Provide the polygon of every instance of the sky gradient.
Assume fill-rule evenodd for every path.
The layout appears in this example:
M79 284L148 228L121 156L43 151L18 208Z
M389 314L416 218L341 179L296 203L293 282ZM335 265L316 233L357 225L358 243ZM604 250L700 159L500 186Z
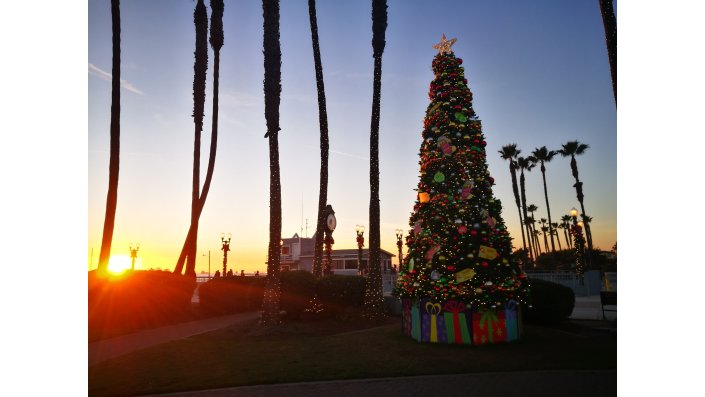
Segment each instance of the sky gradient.
M515 142L525 155L542 145L554 150L573 139L591 146L577 161L584 188L586 210L592 218L593 246L608 250L617 241L617 121L602 23L598 1L502 1L389 1L387 39L383 60L380 133L381 248L396 253L394 229L407 229L418 180L418 155L429 84L433 78L431 64L441 33L459 39L452 49L462 62L474 97L473 106L483 124L489 169L495 179L494 194L504 204L503 216L518 249L521 239L508 166L497 154L503 145ZM128 243L141 243L137 268L173 268L189 226L193 142L192 95L194 38L193 1L122 1L122 69L121 158L117 210L112 255L129 255ZM197 271L207 270L209 249L213 271L221 265L220 232L233 233L228 263L237 271L265 271L268 236L269 165L263 108L262 14L260 1L226 1L224 17L225 43L221 52L219 140L212 186L200 220ZM317 5L319 34L328 109L330 147L328 199L338 217L334 249L355 248L355 224L368 225L369 189L369 142L372 89L371 7L369 1L319 1ZM307 1L281 1L282 87L280 149L283 224L282 237L313 234L316 214L320 160L318 113ZM110 1L90 0L88 4L88 237L86 260L90 269L97 266L105 210L109 154L111 42ZM578 208L568 159L558 156L545 168L553 222L574 207ZM209 48L206 114L202 142L202 181L206 170L212 108L212 52ZM536 218L546 218L541 172L537 168L526 175L527 200L539 207Z

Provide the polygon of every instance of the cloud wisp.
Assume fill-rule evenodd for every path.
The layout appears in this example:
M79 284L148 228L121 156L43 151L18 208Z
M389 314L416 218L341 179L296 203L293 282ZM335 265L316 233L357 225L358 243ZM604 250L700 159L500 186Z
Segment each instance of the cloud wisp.
M108 81L112 81L112 74L105 71L99 68L91 63L88 63L88 73L96 76L104 80ZM123 79L119 82L121 83L121 87L129 91L139 95L144 95L146 94L130 83Z

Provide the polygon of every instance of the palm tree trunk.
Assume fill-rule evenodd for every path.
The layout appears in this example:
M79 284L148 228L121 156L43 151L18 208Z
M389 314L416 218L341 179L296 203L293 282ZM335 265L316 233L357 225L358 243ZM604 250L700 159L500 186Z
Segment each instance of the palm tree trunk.
M311 32L317 88L319 113L320 137L321 161L319 189L319 193L316 235L315 239L313 272L316 277L322 276L322 258L323 232L325 229L326 215L325 211L327 203L328 167L329 145L327 113L322 67L319 44L315 0L309 0L308 4L309 10Z
M279 323L280 277L279 279L281 247L281 193L278 146L279 118L279 110L281 90L281 55L279 25L279 0L263 0L264 34L264 75L265 116L267 127L267 132L264 136L269 138L270 165L270 234L269 238L267 276L263 302L263 309L261 321L262 325L274 325Z
M571 155L571 167L572 173L576 181L574 186L576 189L576 195L581 207L582 214L587 215L584 205L584 197L582 187L582 182L579 181L579 175L578 171L577 162L574 155ZM586 238L589 252L591 253L593 249L592 244L592 239L591 235L590 226L586 221L585 224ZM590 256L588 254L588 262Z
M515 201L518 211L519 215L520 231L521 229L522 238L524 253L526 253L527 249L526 239L525 237L521 207L520 198L518 190L516 172L516 168L513 163L513 159L510 159L510 172L512 179L512 187L515 199Z
M201 211L200 200L200 160L201 140L205 103L205 95L208 54L207 44L208 38L208 23L206 7L203 0L199 0L194 11L194 21L196 36L195 45L194 78L193 87L194 109L193 113L194 121L194 142L192 184L192 201L190 225L185 244L186 250L183 249L173 273L181 275L185 258L186 264L186 269L193 269L193 275L195 278L195 266L197 247L198 224Z
M570 237L569 239L569 234L568 230L570 226L566 223L565 225L564 223L564 234L568 248L568 249L572 249L572 243Z
M612 0L599 0L605 33L606 42L610 67L613 89L614 101L615 99L615 106L617 102L617 27Z
M551 244L551 248L552 252L555 252L555 247L553 237L553 228L551 222L552 222L548 197L547 190L546 178L545 173L545 167L542 161L541 168L543 183L546 206L548 218L548 223L550 235Z
M525 190L525 177L522 169L520 175L520 181L521 195L522 207L524 218L524 223L523 227L525 227L527 231L527 238L529 245L529 254L531 262L535 269L535 263L533 249L531 229L527 221L527 206Z
M546 253L548 253L549 252L548 239L546 235L546 231L543 232L545 248ZM556 250L552 251L555 252L555 251Z
M558 235L558 231L555 229L554 228L556 235L556 240L558 243L559 247L559 251L562 251L562 248L559 236Z
M379 131L381 91L382 57L385 45L385 33L387 25L387 5L386 0L372 0L372 22L373 36L372 40L374 63L373 94L370 141L370 185L371 191L369 213L370 232L369 259L368 264L369 276L366 280L365 304L365 314L369 319L378 320L384 316L383 309L382 282L380 258L380 216L379 193Z
M120 77L121 72L120 65L121 54L120 43L121 32L120 21L120 5L119 0L111 0L112 28L112 50L113 54L112 65L112 94L111 111L109 177L104 226L99 261L97 269L100 274L107 271L110 257L117 202L117 194L119 174L120 136Z

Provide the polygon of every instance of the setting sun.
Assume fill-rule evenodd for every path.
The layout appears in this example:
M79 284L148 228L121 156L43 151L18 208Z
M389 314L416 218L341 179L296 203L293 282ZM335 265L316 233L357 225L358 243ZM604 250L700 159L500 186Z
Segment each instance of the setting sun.
M115 274L119 274L131 268L131 257L124 255L113 255L110 259L108 268L109 272Z

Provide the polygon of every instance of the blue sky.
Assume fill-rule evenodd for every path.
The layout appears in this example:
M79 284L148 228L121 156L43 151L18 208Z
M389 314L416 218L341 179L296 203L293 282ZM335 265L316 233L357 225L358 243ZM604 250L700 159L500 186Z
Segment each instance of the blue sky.
M389 21L384 52L380 136L381 247L396 253L394 229L407 229L418 180L418 154L433 56L441 34L459 38L453 49L463 60L478 117L483 120L490 171L496 182L494 193L505 204L503 214L518 247L521 243L508 166L497 154L502 145L516 142L525 155L541 145L553 149L572 139L591 145L589 151L577 160L585 190L585 209L593 218L594 245L607 250L617 241L616 112L598 2L526 1L487 2L475 1L389 1ZM140 241L143 266L172 268L189 223L193 140L192 95L194 31L192 17L195 1L122 1L122 69L121 170L113 254L128 254L128 243ZM265 270L269 209L268 150L263 113L262 18L260 1L226 2L224 19L225 43L221 55L220 131L213 183L200 223L199 250L219 257L219 233L234 233L229 260L236 269ZM369 138L372 84L371 27L369 1L317 2L320 42L328 107L330 143L329 200L339 217L335 248L355 247L354 225L367 224L369 199ZM281 3L282 87L280 150L283 210L283 237L299 232L308 218L308 236L312 235L318 195L319 127L307 1L299 0ZM88 251L97 263L105 206L109 152L109 114L110 104L111 32L109 0L90 0L88 8ZM568 159L557 157L546 168L553 221L577 205ZM537 218L546 217L540 170L527 174L527 199L539 207ZM210 63L203 148L209 145L213 71ZM202 172L205 176L207 149L202 150ZM201 257L197 269L204 270L208 260Z

